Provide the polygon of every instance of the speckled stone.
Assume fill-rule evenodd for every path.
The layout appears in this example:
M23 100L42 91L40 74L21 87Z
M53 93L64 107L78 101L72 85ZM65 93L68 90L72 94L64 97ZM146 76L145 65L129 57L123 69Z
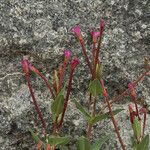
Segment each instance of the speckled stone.
M71 27L77 24L80 24L85 39L89 39L89 32L94 28L98 28L100 19L103 18L106 22L105 37L104 35L101 53L101 57L104 67L104 79L109 91L111 95L120 92L126 88L128 83L136 78L143 70L143 63L144 57L150 58L150 4L149 0L65 0L0 0L0 85L0 146L2 150L28 149L28 146L32 150L34 145L28 132L28 127L33 127L36 122L38 125L38 120L32 105L31 99L21 70L20 61L22 57L26 56L39 68L51 78L52 71L62 60L62 56L64 49L71 49L74 55L78 56L80 60L80 64L76 73L76 77L74 78L72 99L77 98L84 102L84 97L85 91L89 77L87 74L88 70L81 55L81 48L70 31ZM66 118L66 123L64 126L64 130L70 134L78 134L73 136L76 138L84 133L86 128L86 124L80 113L77 112L72 103L69 104L68 112ZM50 97L48 91L41 80L33 76L32 80L38 100L47 120L49 117ZM137 89L138 93L143 94L144 98L150 107L150 78L146 77L144 81L140 83ZM112 132L113 128L109 120L96 127L94 132L96 138L102 135L107 131ZM128 137L132 134L131 128L129 122L128 122L123 129L121 127L121 133L127 144L128 150L131 144ZM119 125L122 127L126 117L127 103L125 101L124 104L118 104L114 107L122 107L126 110L118 115L122 120ZM105 149L120 149L120 145L111 139L110 144L105 145ZM90 54L90 41L86 40L89 56ZM147 128L147 133L150 132L150 125ZM148 114L148 122L150 122L150 117Z

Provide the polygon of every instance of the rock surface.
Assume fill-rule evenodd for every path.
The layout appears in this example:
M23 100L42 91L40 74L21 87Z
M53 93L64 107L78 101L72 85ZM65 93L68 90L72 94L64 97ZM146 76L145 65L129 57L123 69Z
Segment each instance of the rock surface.
M39 123L35 112L32 105L30 95L21 70L20 61L22 57L26 56L39 68L45 73L47 72L47 76L52 76L52 71L62 60L62 56L64 49L71 49L74 55L78 56L81 62L77 71L76 72L77 77L74 78L73 97L77 97L84 101L83 95L87 86L86 82L89 77L87 75L87 69L81 54L81 49L75 38L70 32L71 27L80 23L85 39L88 38L89 33L85 34L93 28L99 28L99 21L102 17L106 22L106 29L101 52L101 56L104 66L104 76L107 87L111 94L117 94L127 87L128 82L133 81L143 70L143 63L144 57L150 58L150 1L148 0L63 0L0 0L0 85L0 146L2 150L20 150L34 149L34 144L30 135L27 129L34 126ZM64 130L75 137L77 137L83 134L86 128L86 124L80 113L77 112L72 103L71 102L67 111L71 110L71 113L67 113L66 122L64 126ZM36 90L36 96L44 113L45 118L48 120L50 114L49 113L50 97L47 89L43 86L43 82L38 78L33 77L32 81ZM122 107L126 110L118 115L118 120L122 120L120 123L121 133L129 150L131 145L129 137L132 133L129 119L127 124L126 117L127 105L129 103L124 102L124 104L118 104L114 107ZM140 83L137 89L138 93L143 95L149 107L150 105L150 78L146 77L144 81ZM109 120L95 127L95 138L109 131L112 132L113 128ZM116 141L111 140L109 144L105 146L105 149L120 149L119 144L117 146ZM150 117L148 114L148 120L147 133L150 132ZM126 123L122 129L121 127L125 121ZM86 44L90 44L88 40Z

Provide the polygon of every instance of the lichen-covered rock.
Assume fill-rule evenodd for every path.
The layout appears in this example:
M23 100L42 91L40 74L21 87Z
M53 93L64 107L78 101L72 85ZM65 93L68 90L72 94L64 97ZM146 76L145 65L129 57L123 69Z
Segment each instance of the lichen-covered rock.
M109 91L111 95L121 93L127 86L128 82L133 81L143 70L143 63L144 57L150 58L150 42L149 38L150 34L149 30L150 26L150 5L149 0L105 0L46 0L1 0L0 3L0 85L0 146L2 150L11 149L34 149L34 145L28 131L28 127L33 127L40 124L38 121L37 116L33 108L31 99L21 70L20 61L22 57L26 56L40 69L50 78L52 74L52 70L62 61L62 56L64 49L71 49L74 55L78 56L80 60L80 64L74 78L72 99L76 97L85 103L87 98L82 94L86 94L87 83L89 76L87 76L88 69L81 55L81 49L75 38L70 32L71 27L76 24L80 24L85 39L89 39L89 33L87 34L91 29L99 27L99 21L102 17L106 22L106 27L101 52L101 57L104 67L104 79ZM84 120L74 107L73 103L70 103L64 126L64 133L67 132L76 138L84 134L86 127ZM50 115L49 110L51 98L48 91L40 79L33 76L32 81L39 102L47 122ZM121 121L119 124L122 136L126 143L128 150L131 143L129 137L132 133L129 121L126 117L127 104L125 100L124 104L119 104L115 107L122 107L126 110L118 115ZM140 83L137 89L138 93L142 95L150 107L150 78L146 77L144 81ZM109 131L113 131L110 121L107 121L95 126L95 139ZM109 144L105 146L105 149L120 149L114 140L111 140ZM89 56L90 54L90 40L86 40ZM147 133L150 132L150 126L147 126ZM148 114L148 122L150 121L150 117ZM74 148L70 147L71 150Z

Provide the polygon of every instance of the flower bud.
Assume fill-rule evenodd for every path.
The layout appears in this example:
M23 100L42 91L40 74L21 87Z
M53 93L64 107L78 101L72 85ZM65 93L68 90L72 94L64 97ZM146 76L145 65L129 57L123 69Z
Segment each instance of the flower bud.
M75 32L75 34L77 37L77 39L78 37L80 41L82 39L81 30L79 25L74 26L71 30L74 34Z
M69 59L71 56L71 51L69 50L65 50L64 52L65 58Z
M22 61L21 59L21 63L23 71L25 74L25 75L29 75L29 64L28 60L24 59Z
M94 43L96 43L99 36L100 36L100 32L98 31L92 31L91 33L93 40Z
M71 61L71 65L72 69L75 69L76 67L79 63L78 57L77 59L76 57Z

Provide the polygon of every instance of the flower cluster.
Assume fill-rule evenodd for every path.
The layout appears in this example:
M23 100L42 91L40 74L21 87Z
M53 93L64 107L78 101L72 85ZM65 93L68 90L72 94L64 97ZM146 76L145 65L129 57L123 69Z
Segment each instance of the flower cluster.
M144 135L146 124L146 115L147 113L144 107L139 108L135 89L138 83L144 79L144 77L150 73L150 66L148 60L145 60L145 72L140 76L132 83L128 83L128 88L122 93L112 98L110 96L106 88L104 83L103 70L103 66L100 54L101 46L102 41L105 27L105 22L102 18L99 25L99 29L91 31L91 35L92 39L91 43L92 47L91 51L91 55L89 58L89 53L87 53L87 49L85 45L84 38L81 32L81 29L79 25L74 26L71 30L77 38L82 49L82 52L89 70L91 77L89 82L89 86L88 90L89 96L88 108L84 108L78 101L74 100L75 106L83 115L86 118L87 122L86 138L81 136L77 141L77 150L92 150L99 149L98 144L106 141L104 140L100 141L95 143L96 144L91 143L92 134L93 126L104 119L111 119L117 136L120 143L122 149L125 150L126 148L124 144L118 127L118 123L115 119L115 115L122 111L124 109L119 109L113 110L113 103L121 99L126 96L132 96L132 103L128 105L130 116L130 122L131 122L134 134L134 141L135 141L133 146L135 150L141 150L141 146L148 150L149 140L149 135ZM40 150L43 148L47 150L53 150L60 147L64 148L63 146L69 142L70 137L61 137L61 131L64 120L64 117L67 109L72 87L72 83L74 75L75 70L79 63L78 57L71 58L72 54L70 50L64 50L64 59L62 63L53 71L52 81L50 82L36 67L31 64L28 60L24 59L21 62L22 67L29 89L34 105L42 125L44 137L44 140L39 138L38 135L31 130L30 131L33 137L37 143L37 149ZM53 121L52 131L51 135L47 134L47 125L45 121L41 110L34 95L33 89L30 80L31 72L33 72L43 80L49 90L53 100L51 104L52 121ZM104 103L101 107L97 104L98 100L100 96ZM67 72L68 66L70 70L69 74L69 78L67 82L65 77ZM108 108L108 112L103 111L106 108ZM103 139L109 139L108 138Z

